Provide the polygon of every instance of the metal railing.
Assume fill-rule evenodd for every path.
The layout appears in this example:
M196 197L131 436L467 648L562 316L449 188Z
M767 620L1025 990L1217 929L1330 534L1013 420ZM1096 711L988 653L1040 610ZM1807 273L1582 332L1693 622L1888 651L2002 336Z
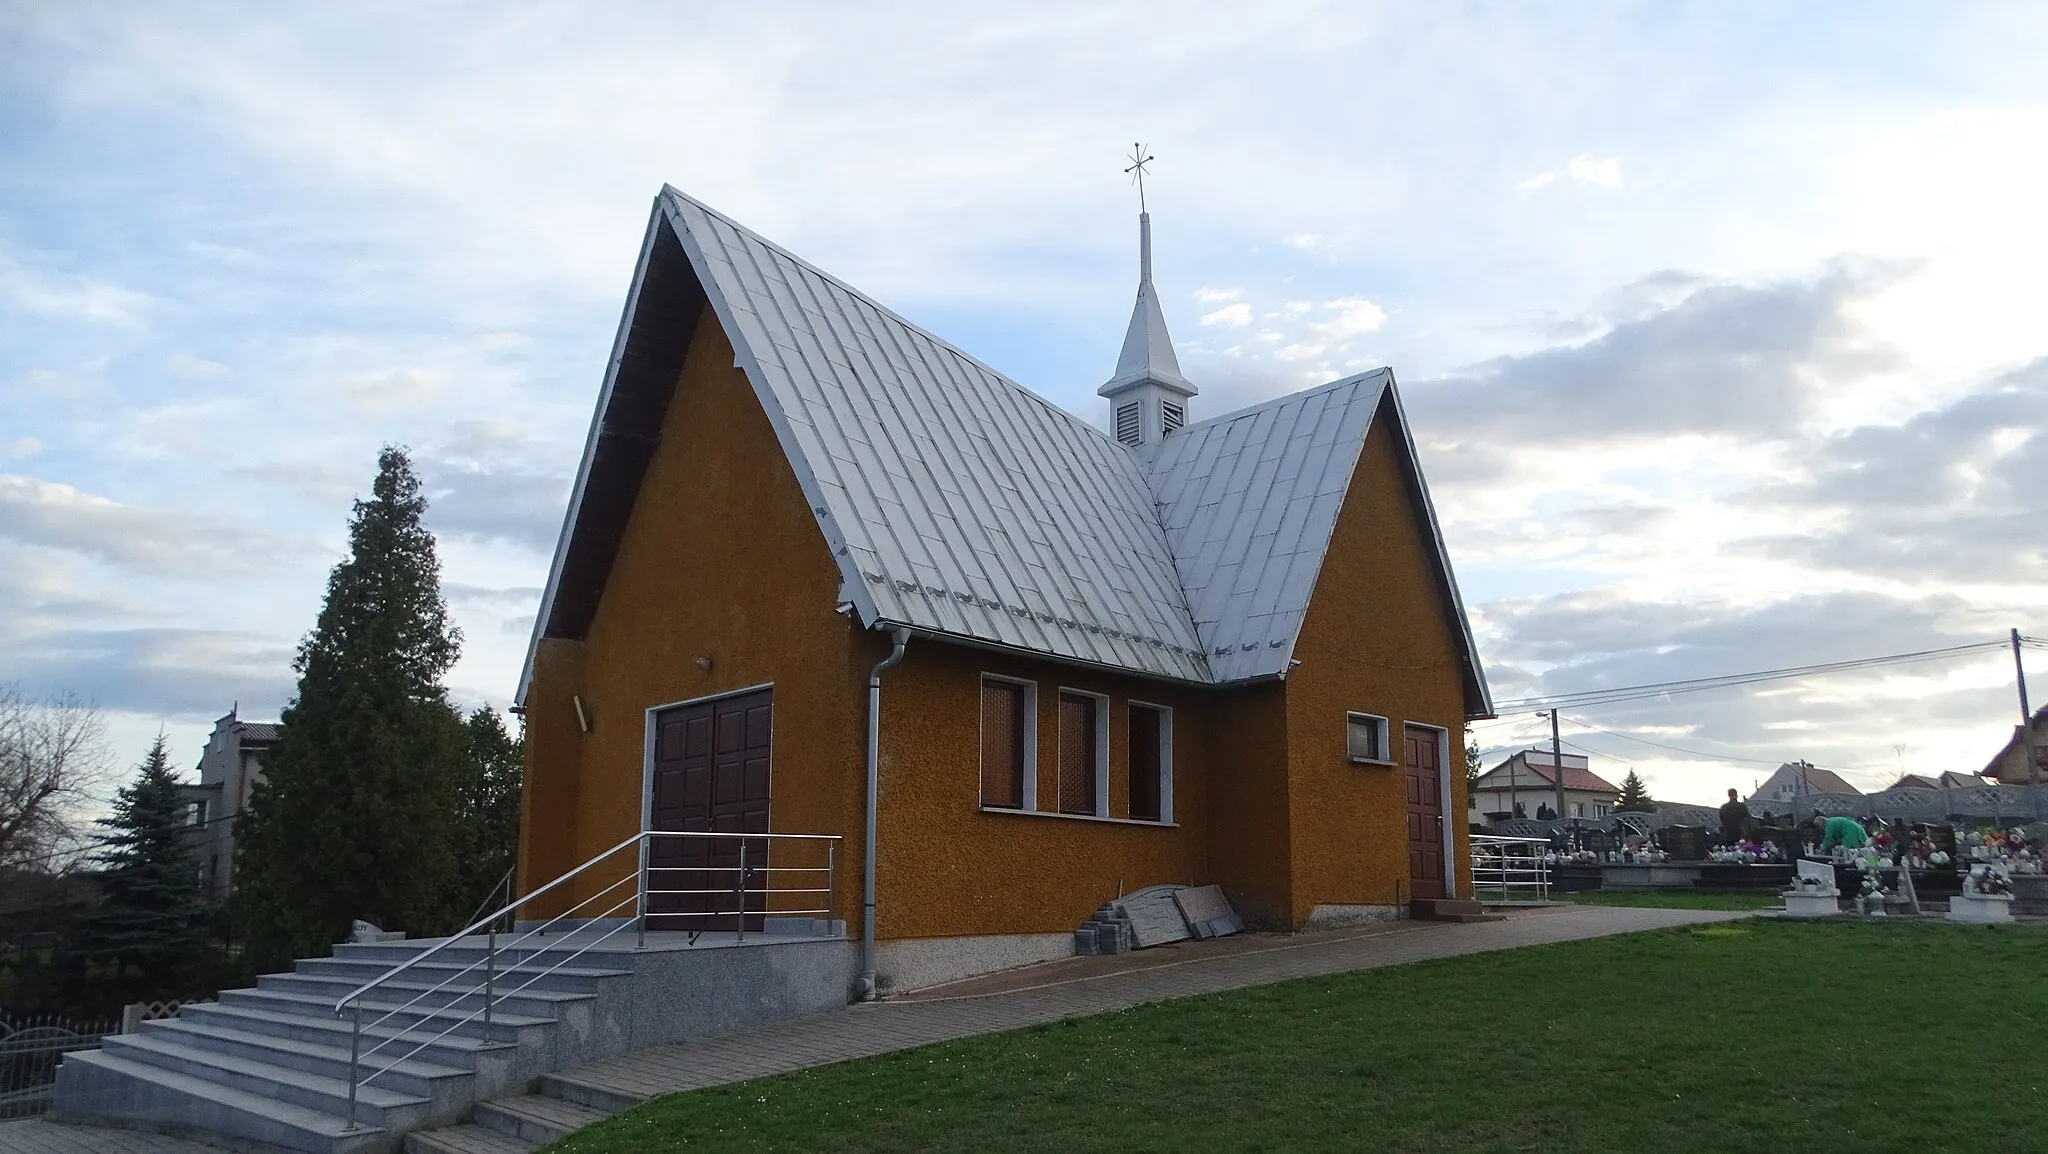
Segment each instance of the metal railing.
M104 1021L78 1021L54 1015L40 1015L14 1019L0 1016L0 1121L44 1113L50 1105L57 1067L64 1054L100 1045L105 1037L119 1032L116 1023Z
M1549 900L1550 868L1545 858L1551 846L1547 839L1474 834L1469 837L1474 900L1486 900L1496 895L1500 902L1526 901L1545 902Z
M356 1129L358 1088L478 1019L489 1029L495 1004L518 995L601 944L632 929L635 949L645 949L649 917L683 922L689 946L730 918L735 941L745 941L748 921L776 917L824 917L835 921L838 835L642 831L359 986L335 1002L335 1015L351 1017L348 1127ZM483 955L398 1005L365 1005L365 998L439 954L481 932ZM526 931L500 933L500 920L511 916L516 931L518 910L585 877L593 885L613 868L623 874ZM823 865L772 864L769 851L776 845L823 848ZM521 949L547 952L545 968L523 967L516 959L511 970L501 974L500 955ZM429 1037L415 1041L416 1035L443 1014L472 999L480 1002ZM364 1049L365 1035L404 1013L418 1017L417 1028L400 1022L390 1034ZM653 849L658 843L684 850L685 864L655 864ZM373 1065L373 1056L409 1041L410 1047ZM677 887L649 883L655 874L679 880ZM701 852L702 865L686 860L692 848ZM500 983L516 976L524 979L513 986ZM421 1006L438 994L447 1000ZM791 879L790 884L777 884L777 875Z

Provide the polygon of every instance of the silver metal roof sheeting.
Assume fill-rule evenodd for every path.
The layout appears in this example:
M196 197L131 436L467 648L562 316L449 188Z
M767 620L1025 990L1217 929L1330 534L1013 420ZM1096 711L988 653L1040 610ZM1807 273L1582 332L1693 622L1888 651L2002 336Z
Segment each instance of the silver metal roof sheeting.
M1401 443L1463 639L1476 716L1491 714L1485 684L1388 369L1382 369L1185 427L1150 455L1130 452L1107 435L681 192L664 187L656 213L677 240L760 400L826 539L860 619L1195 684L1234 682L1284 674L1362 445L1383 397L1391 397ZM519 690L522 703L541 636L569 636L548 625L567 556L608 546L580 536L594 450L588 447ZM653 318L636 318L638 295L629 300L620 340ZM651 228L634 292L659 245ZM593 430L610 419L602 396Z
M1097 430L696 201L670 188L664 203L747 372L756 385L863 617L1154 675L1199 682L1212 681L1140 462Z
M1215 680L1225 682L1275 675L1285 671L1372 417L1393 375L1383 368L1187 427L1163 441L1151 474L1167 536L1177 558L1185 592Z

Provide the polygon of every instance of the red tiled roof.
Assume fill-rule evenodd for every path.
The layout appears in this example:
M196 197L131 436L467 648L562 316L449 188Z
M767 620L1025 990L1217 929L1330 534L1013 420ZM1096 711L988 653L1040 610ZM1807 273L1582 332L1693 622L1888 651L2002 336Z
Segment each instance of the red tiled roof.
M1597 791L1617 794L1621 792L1620 787L1609 782L1588 770L1566 765L1564 787L1569 790ZM1525 768L1545 782L1555 784L1555 779L1550 766L1525 763Z

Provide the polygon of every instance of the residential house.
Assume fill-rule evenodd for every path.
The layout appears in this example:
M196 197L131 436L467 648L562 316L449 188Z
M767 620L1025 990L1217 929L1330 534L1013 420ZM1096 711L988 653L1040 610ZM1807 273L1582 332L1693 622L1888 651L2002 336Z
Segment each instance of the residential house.
M1753 808L1760 806L1781 809L1791 806L1798 799L1817 794L1844 794L1861 796L1861 791L1837 774L1802 761L1796 761L1783 764L1748 797L1747 804Z
M1491 713L1488 692L1391 371L1379 368L1203 421L1178 364L1151 276L1150 217L1141 216L1139 293L1116 368L1102 389L1113 434L1057 406L692 198L666 187L656 200L517 692L527 727L520 884L539 887L642 828L843 835L835 908L861 909L866 796L875 800L873 922L882 984L1060 956L1101 903L1152 883L1219 883L1253 924L1294 928L1400 915L1410 900L1466 893L1461 727Z
M1540 806L1558 807L1556 758L1550 750L1529 749L1517 752L1480 776L1472 789L1467 816L1472 820L1511 817L1536 817ZM1590 771L1586 756L1563 753L1564 793L1562 817L1570 819L1605 819L1621 796L1619 787Z
M238 706L217 721L198 762L199 785L185 787L188 804L188 823L194 827L195 850L209 895L216 899L226 899L232 888L235 818L246 808L256 783L262 779L264 755L279 741L283 729L278 722L254 722L238 719Z
M1881 792L1905 789L1925 789L1934 790L1963 788L1996 784L1980 774L1962 774L1944 770L1940 775L1904 774Z
M1982 771L1982 775L2004 785L2048 784L2048 706L2034 713L2027 727L2014 726L2013 735ZM2029 749L2032 754L2031 766L2028 755Z

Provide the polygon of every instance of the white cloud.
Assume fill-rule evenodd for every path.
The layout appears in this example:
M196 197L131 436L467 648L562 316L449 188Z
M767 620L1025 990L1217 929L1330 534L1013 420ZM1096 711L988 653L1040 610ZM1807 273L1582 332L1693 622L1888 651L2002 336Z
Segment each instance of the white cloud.
M1342 344L1359 336L1379 331L1385 323L1387 315L1382 307L1373 301L1355 297L1347 297L1324 302L1322 307L1335 313L1331 320L1310 327L1319 337L1333 344Z
M26 312L62 320L130 325L136 323L152 303L146 295L97 278L34 267L0 254L0 299Z
M1514 187L1517 191L1528 192L1536 191L1553 183L1558 179L1559 173L1555 170L1548 170L1516 183Z
M10 440L5 447L5 456L11 460L22 460L33 456L43 451L44 445L38 438L31 436L22 436Z
M1195 290L1192 296L1197 302L1205 304L1215 304L1239 300L1244 294L1241 288L1220 288L1205 286Z
M230 374L229 367L219 362L184 353L173 353L164 359L165 368L174 375L187 380L197 381L222 379Z
M1323 247L1325 243L1325 237L1321 234L1310 232L1304 232L1284 237L1279 240L1282 245L1300 250L1307 251Z
M206 575L263 568L284 551L279 539L231 522L123 504L67 485L22 475L0 474L0 538L67 551L155 575Z
M1569 174L1576 183L1606 188L1617 188L1622 182L1621 164L1618 158L1597 158L1591 155L1582 153L1571 160L1568 165Z
M447 389L447 379L437 373L421 369L401 369L345 381L339 389L347 403L360 414L376 415L398 410L423 407L432 403Z
M1201 318L1200 324L1207 326L1216 326L1242 327L1252 323L1253 315L1249 304L1238 302L1205 314Z

